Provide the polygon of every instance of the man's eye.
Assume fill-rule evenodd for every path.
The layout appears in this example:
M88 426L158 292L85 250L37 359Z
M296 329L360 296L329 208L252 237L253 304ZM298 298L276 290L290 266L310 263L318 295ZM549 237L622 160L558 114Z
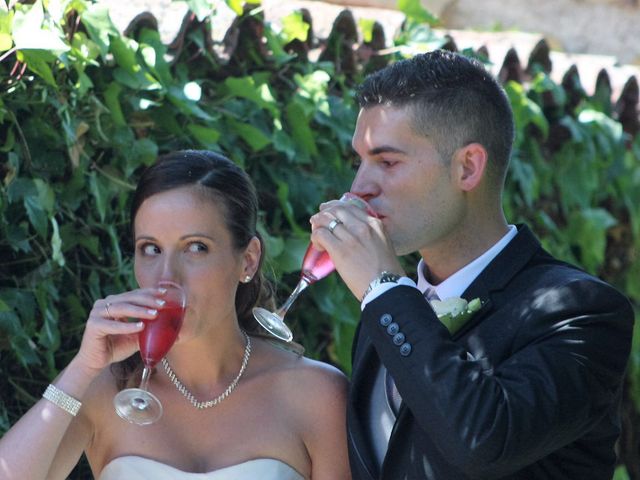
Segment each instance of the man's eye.
M139 249L143 255L147 256L151 256L156 255L160 253L160 249L155 245L150 243L145 243L140 246Z

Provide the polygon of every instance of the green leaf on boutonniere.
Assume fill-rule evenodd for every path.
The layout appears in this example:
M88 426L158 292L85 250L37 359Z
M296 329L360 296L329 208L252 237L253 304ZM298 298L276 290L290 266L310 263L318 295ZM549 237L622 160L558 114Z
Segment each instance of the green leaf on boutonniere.
M473 314L481 308L482 303L478 297L468 302L464 299L459 297L454 297L443 300L432 300L430 303L439 320L445 325L452 335L456 332L470 319Z

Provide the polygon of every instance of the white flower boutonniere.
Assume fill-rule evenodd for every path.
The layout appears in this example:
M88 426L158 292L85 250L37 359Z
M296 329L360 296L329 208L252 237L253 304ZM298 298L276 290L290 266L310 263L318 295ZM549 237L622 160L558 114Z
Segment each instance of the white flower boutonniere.
M443 300L432 300L430 303L439 320L448 328L451 334L459 330L471 317L471 316L481 308L482 304L479 298L475 298L469 301L459 297L454 297Z

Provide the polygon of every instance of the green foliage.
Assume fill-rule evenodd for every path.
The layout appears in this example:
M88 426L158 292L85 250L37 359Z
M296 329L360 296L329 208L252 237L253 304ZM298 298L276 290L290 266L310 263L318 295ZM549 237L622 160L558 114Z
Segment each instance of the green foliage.
M620 466L615 470L613 480L630 480L630 478L626 468L624 466Z
M334 74L333 65L298 62L284 51L284 45L293 39L305 40L309 27L299 14L289 16L281 33L265 24L265 33L281 55L257 60L239 53L226 64L208 50L198 63L183 58L163 45L157 31L141 28L134 37L125 37L117 31L105 7L87 0L62 0L15 5L7 12L0 11L0 36L2 81L0 97L0 148L3 158L0 168L0 359L2 390L16 392L10 402L0 404L0 417L5 428L38 397L44 385L69 361L79 344L86 316L96 298L134 287L127 213L128 201L139 173L161 153L180 148L205 148L223 152L248 171L258 187L262 206L260 230L267 242L267 270L282 297L293 287L308 240L308 219L322 201L336 197L348 189L353 172L348 159L356 108L345 78ZM306 345L308 354L348 369L350 345L359 307L335 277L301 300L290 315L298 339ZM189 0L188 5L204 23L215 14L216 1ZM201 39L192 35L182 50L201 47ZM227 2L241 14L245 2ZM335 323L331 316L337 312L343 319Z
M9 9L0 8L0 307L0 389L15 393L0 403L0 432L6 429L41 393L44 386L75 353L93 300L134 287L127 213L128 200L140 172L161 153L180 148L205 148L222 152L248 171L258 188L261 202L260 230L267 244L267 273L276 284L280 302L294 287L309 235L308 219L322 202L348 190L352 177L350 140L357 113L351 85L362 75L337 74L334 63L303 61L287 51L287 42L306 40L309 29L299 13L290 15L277 32L264 22L264 43L241 43L229 60L222 61L206 45L201 29L188 31L182 51L170 51L156 31L142 28L132 38L120 35L103 5L86 0L37 1L30 5L17 3ZM630 140L601 98L586 98L569 113L565 91L541 72L530 85L505 85L516 116L517 137L506 191L505 208L510 222L529 222L551 252L619 286L637 305L640 296L640 137ZM337 276L331 276L307 290L287 316L298 341L304 344L309 355L331 362L349 372L351 340L359 317L359 306ZM415 0L398 1L408 20L394 41L400 56L439 47L444 40L429 27L437 21ZM640 407L640 347L637 333L630 368L631 393ZM225 1L240 16L238 25L260 20L257 2ZM189 7L206 26L214 17L217 0L186 0ZM555 145L558 131L568 140ZM374 24L365 21L361 27L370 32Z

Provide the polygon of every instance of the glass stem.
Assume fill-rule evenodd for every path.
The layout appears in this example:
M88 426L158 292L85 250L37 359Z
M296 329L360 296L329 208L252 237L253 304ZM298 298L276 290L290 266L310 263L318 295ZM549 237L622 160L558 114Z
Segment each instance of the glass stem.
M283 305L274 313L283 319L288 310L302 291L304 291L310 284L303 276L300 280L295 288Z
M144 366L140 385L139 389L146 391L148 390L148 383L150 378L151 372L151 368Z

